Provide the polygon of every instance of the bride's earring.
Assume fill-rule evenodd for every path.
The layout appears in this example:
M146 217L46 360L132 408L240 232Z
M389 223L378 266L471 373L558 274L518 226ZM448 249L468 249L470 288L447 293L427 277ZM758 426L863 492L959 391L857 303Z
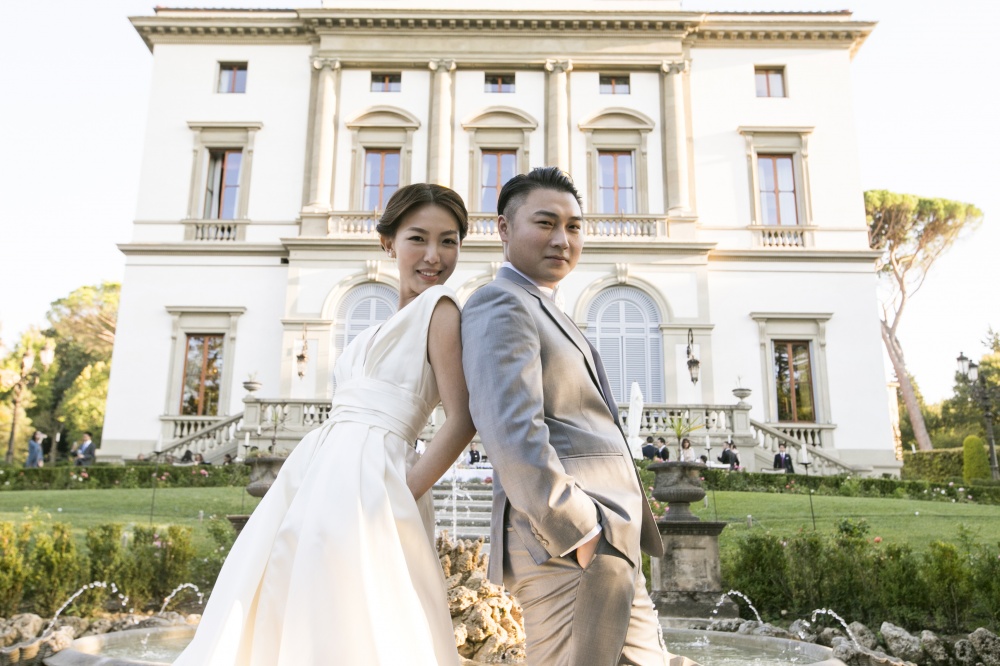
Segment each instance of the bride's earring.
M394 259L396 256L394 250L390 249L387 251L389 259Z

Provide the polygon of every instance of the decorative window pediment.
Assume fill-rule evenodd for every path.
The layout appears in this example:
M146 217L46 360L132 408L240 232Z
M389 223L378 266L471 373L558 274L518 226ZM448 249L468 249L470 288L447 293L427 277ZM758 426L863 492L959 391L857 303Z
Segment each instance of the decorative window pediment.
M352 130L364 128L385 128L389 127L413 130L420 128L420 120L404 109L388 106L376 106L368 109L346 123L347 127Z
M494 106L484 110L462 123L463 128L469 131L487 129L510 129L533 130L537 128L538 122L530 115L518 109L502 106Z
M619 107L604 109L582 121L578 126L582 131L611 130L616 130L648 132L654 129L655 125L654 121L644 114L635 110Z

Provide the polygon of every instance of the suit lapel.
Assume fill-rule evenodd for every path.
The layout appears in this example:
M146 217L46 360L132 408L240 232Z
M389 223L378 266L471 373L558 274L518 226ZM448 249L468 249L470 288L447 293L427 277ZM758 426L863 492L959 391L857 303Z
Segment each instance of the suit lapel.
M542 308L569 339L579 350L583 356L591 378L601 391L605 402L608 406L616 423L620 426L616 405L608 398L612 396L606 374L597 352L573 321L555 305L553 301L544 294L533 284L515 271L502 267L497 274L497 278L504 278L516 283L537 298Z

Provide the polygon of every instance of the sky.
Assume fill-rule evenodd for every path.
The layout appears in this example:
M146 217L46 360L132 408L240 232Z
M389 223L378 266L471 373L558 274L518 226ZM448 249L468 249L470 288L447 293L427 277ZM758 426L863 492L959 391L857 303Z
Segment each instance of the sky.
M80 286L123 278L124 260L116 245L129 240L135 208L153 58L126 17L152 14L154 0L35 0L0 4L0 306L0 339L9 346L30 326L44 327L49 304ZM1000 131L996 126L1000 51L993 33L1000 22L1000 2L973 0L683 0L684 10L854 10L854 18L880 23L853 61L854 111L858 135L862 186L970 202L984 211L985 222L941 258L903 316L899 332L909 369L929 403L951 395L958 352L977 358L986 352L981 342L990 326L1000 329L1000 283L989 266L1000 258L1000 226L995 219L1000 211ZM243 7L318 7L321 1L255 0L189 0L176 6Z

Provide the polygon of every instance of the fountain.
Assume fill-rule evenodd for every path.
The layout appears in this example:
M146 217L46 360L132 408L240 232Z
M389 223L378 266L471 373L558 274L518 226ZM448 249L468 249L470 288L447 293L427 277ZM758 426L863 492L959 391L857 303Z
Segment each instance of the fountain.
M669 510L656 522L666 551L657 571L653 572L653 601L662 616L687 618L728 617L738 617L738 606L722 594L721 569L719 555L718 536L726 526L725 522L702 521L691 513L689 504L702 500L706 494L701 482L701 474L707 467L704 463L666 461L649 465L648 469L656 474L652 494L655 499L669 504Z

